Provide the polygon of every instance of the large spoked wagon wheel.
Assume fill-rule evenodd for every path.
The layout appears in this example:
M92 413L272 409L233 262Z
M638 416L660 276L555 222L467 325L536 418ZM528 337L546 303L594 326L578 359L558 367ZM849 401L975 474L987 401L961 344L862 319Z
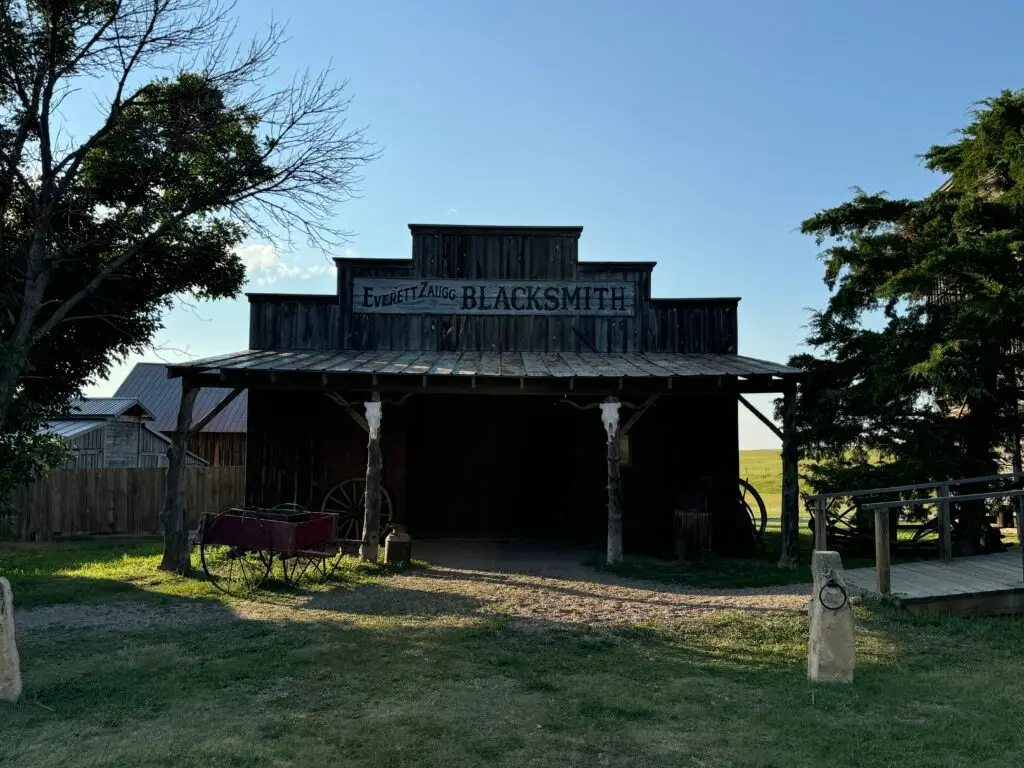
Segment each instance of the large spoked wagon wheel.
M739 494L740 500L750 519L755 536L760 540L764 535L767 524L767 510L762 498L752 484L740 477L739 482Z
M348 478L335 486L326 494L320 512L338 514L338 519L336 535L341 539L358 540L362 539L362 529L364 517L366 486L365 478ZM387 489L382 486L379 519L379 534L382 539L391 523L393 511L391 498Z
M210 535L210 531L215 529L218 519L223 515L218 515L204 525L200 533L200 559L204 572L216 588L232 596L246 596L260 587L270 574L273 562L273 557L270 547L270 536L268 531L266 549L247 549L236 546L212 543L217 538Z

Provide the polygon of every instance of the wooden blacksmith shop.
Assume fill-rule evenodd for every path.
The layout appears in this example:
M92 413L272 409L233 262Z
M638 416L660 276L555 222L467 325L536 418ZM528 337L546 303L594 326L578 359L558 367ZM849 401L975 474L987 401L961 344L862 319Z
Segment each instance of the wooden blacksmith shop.
M337 293L329 295L250 294L250 342L247 350L169 368L169 375L184 379L179 423L190 424L196 388L212 386L248 391L247 505L263 507L294 503L310 509L341 512L350 536L376 546L374 531L362 532L365 506L381 520L404 524L413 538L538 538L606 547L611 561L626 553L673 553L680 508L710 511L713 549L736 554L755 546L757 527L737 503L738 451L737 405L745 393L784 392L791 423L798 370L738 355L737 298L651 298L653 262L586 262L577 257L582 228L413 225L411 259L337 259ZM795 549L797 511L796 450L790 422L784 423L784 522Z

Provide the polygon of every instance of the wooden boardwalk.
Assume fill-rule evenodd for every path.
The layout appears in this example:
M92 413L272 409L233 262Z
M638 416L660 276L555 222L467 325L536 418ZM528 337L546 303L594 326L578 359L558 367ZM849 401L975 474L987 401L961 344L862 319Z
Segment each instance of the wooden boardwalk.
M1024 614L1024 581L1020 551L956 558L949 562L931 560L892 565L891 571L891 596L903 607L912 612L930 611L965 616L978 616L1012 614ZM878 596L875 567L848 570L845 575L851 594Z

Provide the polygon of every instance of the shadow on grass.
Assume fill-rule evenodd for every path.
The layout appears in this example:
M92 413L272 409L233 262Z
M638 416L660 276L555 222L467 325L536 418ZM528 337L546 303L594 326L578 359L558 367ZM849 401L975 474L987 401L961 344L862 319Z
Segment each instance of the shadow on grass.
M695 753L708 765L786 766L891 764L910 767L934 764L936 754L947 764L1000 764L1004 754L1020 754L1024 736L1012 730L1001 739L976 738L1015 698L1022 622L921 621L878 607L857 607L865 641L854 687L811 688L805 680L806 620L801 616L714 614L674 626L597 631L548 622L530 632L519 631L503 617L477 617L473 623L456 627L439 622L393 623L396 606L373 600L335 620L290 620L280 615L240 616L227 604L191 601L159 623L130 621L117 628L118 640L89 628L31 631L24 641L25 700L0 716L0 741L13 765L237 765L285 763L326 764L343 756L346 765L617 765L686 764ZM398 583L366 587L365 595L407 592L398 599L414 607L427 597ZM1001 670L975 669L978 657L1006 663ZM476 603L465 598L451 608L472 615ZM307 604L314 606L330 597L314 593ZM864 739L864 733L884 733L884 738Z

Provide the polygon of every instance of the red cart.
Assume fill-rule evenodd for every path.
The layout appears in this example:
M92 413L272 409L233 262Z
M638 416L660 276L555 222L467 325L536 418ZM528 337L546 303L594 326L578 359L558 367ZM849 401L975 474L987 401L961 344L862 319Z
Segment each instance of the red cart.
M271 509L234 507L220 513L208 513L203 516L197 534L200 558L203 570L217 588L229 594L238 595L249 593L264 583L271 575L276 560L280 565L280 574L286 583L295 585L304 580L327 579L334 571L342 554L357 554L359 541L337 538L338 519L336 514L309 511L288 503Z

